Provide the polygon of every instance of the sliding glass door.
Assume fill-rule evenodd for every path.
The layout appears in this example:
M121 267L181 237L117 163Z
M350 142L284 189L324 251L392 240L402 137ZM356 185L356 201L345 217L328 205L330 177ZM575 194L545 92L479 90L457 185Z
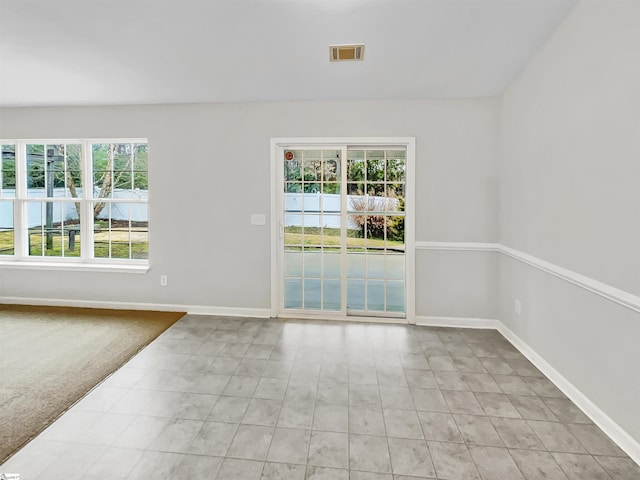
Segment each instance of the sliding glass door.
M325 146L290 145L278 149L278 167L280 171L280 251L281 314L320 314L365 316L404 317L406 308L405 202L406 194L406 148L402 146L331 145Z

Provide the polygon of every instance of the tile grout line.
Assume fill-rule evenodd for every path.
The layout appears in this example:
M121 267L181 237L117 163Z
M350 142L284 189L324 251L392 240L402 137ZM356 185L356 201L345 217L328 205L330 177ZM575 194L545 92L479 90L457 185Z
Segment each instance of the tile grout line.
M283 409L291 379L291 375L292 375L295 364L295 357L291 367L286 378L286 385L278 414L276 417L274 424L272 437L266 452L262 470L260 475L264 474L264 470L266 467L268 461L268 457L273 441L273 437L275 434L277 428L285 428L283 427L278 427L278 423ZM282 337L279 333L278 339L274 345L271 352L269 356L273 355L273 352L278 344L278 340ZM297 353L298 349L296 349L296 357ZM278 332L281 333L282 329ZM281 463L279 462L273 462L276 463ZM277 361L282 361L281 359Z
M573 430L567 428L572 425L588 425L597 428L597 426L590 422L588 423L575 422L576 418L568 417L572 413L571 409L564 410L572 405L573 405L570 400L560 396L558 402L553 403L558 405L550 412L554 415L554 419L527 419L516 405L512 401L512 396L521 396L524 398L529 398L536 399L540 402L548 409L550 409L545 400L555 400L554 396L548 397L539 395L538 390L532 390L530 394L511 394L505 393L504 387L500 384L498 384L498 392L486 392L490 395L501 395L500 399L505 398L518 414L521 420L530 428L535 438L539 441L542 446L542 449L532 448L511 448L504 442L503 435L495 429L493 419L505 419L512 418L507 416L494 414L495 415L488 415L486 409L479 401L477 395L480 394L484 394L485 392L477 392L470 389L471 397L473 397L480 406L484 414L480 415L470 415L473 417L480 418L484 418L490 423L502 445L502 447L494 447L489 445L475 444L469 444L465 442L463 437L462 442L443 440L433 440L434 443L452 444L459 445L465 445L466 450L471 446L497 448L507 450L507 453L512 462L514 462L520 473L524 476L524 472L513 456L513 452L518 451L544 452L552 457L554 465L562 471L565 471L552 454L559 453L563 454L567 452L551 450L541 441L541 438L537 432L529 427L532 422L542 422L560 425L567 429L577 443L577 444L584 448L585 452L584 453L574 454L583 457L592 459L608 474L609 470L602 465L597 459L607 457L615 459L616 458L629 458L625 455L616 455L615 453L603 454L594 454L590 453L590 449L586 447L584 441L573 434ZM322 381L323 368L327 345L330 341L326 340L320 347L316 348L322 352L323 352L320 358L318 374L315 384L316 388L314 396L313 412L311 418L310 438L314 431L313 427L318 413L317 409L319 396L319 386ZM383 426L384 430L384 435L387 441L387 450L391 461L389 439L384 414L384 409L382 403L382 388L393 388L393 386L384 386L380 384L378 376L378 368L379 364L376 361L375 349L373 350L374 366L376 374L376 382L377 390L380 400L380 406L382 413ZM349 464L348 471L351 471L351 464L350 451L351 444L349 440L352 433L350 423L350 414L349 409L351 398L349 385L351 378L350 373L350 369L347 361L347 381L346 385L347 389L347 437L348 441L347 450L347 454L349 458ZM416 404L413 397L411 388L407 382L406 386L409 391L410 397L414 408L405 410L415 412L419 422L423 439L427 447L427 451L431 455L431 451L429 446L429 442L425 433L425 428L420 421L419 413L423 411L416 408ZM286 381L285 396L282 400L279 411L272 430L274 433L277 426L277 424L281 416L286 394L291 382L291 379L295 365L296 359L293 360L291 369L288 374ZM394 347L393 352L389 352L382 347L381 353L382 357L393 354L395 356L396 354L400 356L400 362L401 370L406 380L407 371L405 366L402 362L402 349L394 343ZM435 378L437 386L433 389L426 388L429 390L433 390L438 392L449 391L455 392L460 390L450 390L448 387L453 385L448 383L441 384ZM515 373L509 374L505 373L501 374L492 373L488 373L489 377L493 379L496 384L495 375L511 375L526 381L530 376L520 374L518 369ZM181 463L187 455L193 455L187 452L176 452L168 450L155 450L148 448L146 448L141 451L150 452L175 453L182 456ZM264 377L264 369L258 378L256 385L251 395L248 397L249 403L255 399L256 391L262 379L269 378L272 377ZM167 420L170 420L183 419L177 416L179 412L177 411L170 415L152 415L151 417ZM239 335L243 335L242 342L235 342L238 343L245 343L247 339L246 336L248 331L254 331L250 328L243 329L241 326L240 328L236 328L235 333ZM508 356L503 357L502 354L498 354L495 358L508 364L511 366L510 358L515 361L520 360L517 358L512 358ZM242 421L247 412L246 408L241 418L235 423L231 421L225 421L220 423L229 423L235 425L239 428L243 425ZM76 443L89 446L96 446L92 443L78 442L69 441L71 442L64 442L68 450L70 445ZM452 417L455 425L459 428L458 422L455 417L451 412L449 405L445 397L445 404L449 413ZM238 432L236 431L233 438L230 442L224 456L220 457L224 461L225 458L236 458L234 457L227 457L228 451L234 440ZM113 441L112 443L101 445L106 449L94 463L98 463L100 458L102 458L108 449L112 447ZM266 451L265 458L263 461L263 470L266 463L266 458L273 442L273 433ZM168 374L179 374L180 370L171 369L167 370L160 369L156 371L164 372ZM89 410L92 412L100 415L101 418L108 414L113 405L106 411L97 411ZM155 389L136 389L132 386L125 390L131 392L136 390L139 391L155 391ZM165 392L169 392L178 394L189 393L199 393L197 392L188 392L173 390L159 390ZM470 346L476 342L470 342L466 337L462 336L460 339L465 345ZM232 377L235 376L235 372L240 366L239 362L227 380L224 389ZM230 357L227 355L221 355L219 353L213 356L214 360L220 358L238 358L236 357ZM296 358L300 348L300 339L297 339L294 343L296 350ZM223 396L222 393L217 395L217 400L213 403L212 402L211 411ZM423 342L419 342L421 346L421 354L426 358L425 346ZM556 418L554 413L556 407L559 408L563 416ZM305 470L308 466L308 458L310 451L311 442L310 441L307 450L307 458L305 464ZM264 362L268 361L273 352L275 345L273 345L269 358L263 359L254 359L256 360ZM500 343L489 342L492 343L495 350L501 350ZM249 345L253 345L256 338L260 333L258 332L253 334L252 340ZM530 377L532 378L541 378L549 381L548 378L543 375L541 376ZM348 352L352 350L352 346L348 344L346 346L346 351ZM139 414L135 415L129 415L137 418L147 416ZM131 471L135 470L139 464L139 460L133 467ZM473 466L478 468L472 456L471 459ZM246 351L240 361L241 362L246 359ZM201 421L203 425L208 421L208 417ZM455 360L451 355L451 351L448 351L447 355ZM459 367L457 364L456 371L461 374ZM483 357L477 357L475 353L473 353L472 357L479 358L485 358ZM229 330L223 330L222 333L229 333ZM563 421L559 418L564 418L570 421ZM282 329L279 329L280 337L282 334ZM433 464L433 458L431 458L434 469L435 471L435 464ZM435 372L429 368L428 368L429 372ZM190 443L196 440L194 435L194 437ZM154 443L155 439L151 441L150 445ZM149 372L156 370L146 369ZM242 374L237 377L246 377ZM48 467L48 466L43 469L44 473ZM431 366L427 361L427 365L431 368ZM527 381L527 385L531 386L531 384ZM463 378L466 385L467 380ZM123 430L118 437L124 433ZM158 432L159 437L162 431ZM274 462L277 463L287 463L285 462ZM411 347L407 351L411 352ZM185 420L193 420L191 419L185 418ZM308 347L312 349L317 347ZM213 335L212 331L209 335ZM194 358L192 354L190 358ZM486 357L490 359L494 357ZM565 407L565 403L569 404ZM203 455L207 457L211 455ZM195 455L202 455L200 454L192 454ZM431 410L424 410L428 412ZM86 429L89 430L91 426ZM573 454L567 453L570 455L575 455ZM384 367L384 365L379 366ZM254 375L249 375L250 377ZM443 391L443 386L445 387ZM202 429L202 424L200 430Z

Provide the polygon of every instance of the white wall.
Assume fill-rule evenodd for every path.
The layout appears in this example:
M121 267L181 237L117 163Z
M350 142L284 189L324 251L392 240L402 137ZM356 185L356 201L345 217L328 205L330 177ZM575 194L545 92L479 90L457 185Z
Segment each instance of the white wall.
M502 98L501 119L500 206L500 241L505 245L638 296L640 290L640 1L581 1ZM640 313L503 255L500 262L500 318L505 324L638 442L640 442ZM514 314L514 299L522 301L522 315Z
M417 148L416 240L421 241L495 241L497 237L497 99L447 101L229 104L17 109L0 109L0 138L148 137L150 156L150 272L146 275L114 273L27 271L0 267L0 297L113 301L210 307L210 312L222 307L269 310L270 304L270 227L250 226L250 213L270 213L270 137L307 136L415 136ZM493 316L497 303L495 284L483 270L465 268L465 258L458 268L475 272L472 280L465 283L451 282L444 286L437 279L448 271L447 262L421 262L420 268L431 269L428 275L418 271L417 297L445 289L445 298L434 298L428 307L419 299L418 315L459 315L462 311L477 310L476 316ZM476 284L493 285L481 302L473 300ZM185 185L183 199L173 196L176 184ZM159 287L159 274L169 275L169 287ZM236 198L235 204L229 204L227 198Z

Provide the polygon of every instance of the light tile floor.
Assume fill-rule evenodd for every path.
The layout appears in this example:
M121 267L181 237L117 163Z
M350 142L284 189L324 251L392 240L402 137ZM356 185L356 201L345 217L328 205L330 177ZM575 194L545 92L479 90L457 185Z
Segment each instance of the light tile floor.
M370 324L305 322L186 316L93 391L0 468L0 472L21 473L21 480L185 479L248 480L502 480L627 480L640 479L640 469L543 375L495 331Z

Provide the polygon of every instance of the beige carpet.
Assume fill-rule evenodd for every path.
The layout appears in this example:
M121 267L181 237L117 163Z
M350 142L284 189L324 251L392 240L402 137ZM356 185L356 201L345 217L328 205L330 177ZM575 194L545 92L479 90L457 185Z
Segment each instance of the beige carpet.
M0 305L0 464L41 431L97 384L128 360L184 315L184 313L20 306Z

